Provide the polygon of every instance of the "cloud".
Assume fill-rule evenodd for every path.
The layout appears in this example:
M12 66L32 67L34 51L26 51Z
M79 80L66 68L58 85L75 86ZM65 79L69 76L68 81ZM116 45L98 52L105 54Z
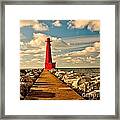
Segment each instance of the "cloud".
M63 58L63 60L69 60L73 58L71 57L67 57Z
M88 47L84 49L88 52L95 52L96 51L95 47Z
M30 50L26 50L22 53L27 54L36 54L40 52L40 49L32 49Z
M32 61L20 61L20 67L23 68L40 68L40 65L42 69L44 65L43 66L43 62L38 61L34 59L30 60Z
M36 46L39 47L45 46L45 40L46 40L48 36L44 34L40 33L33 33L33 39L29 42L29 46L30 45L34 47Z
M20 42L20 46L23 46L24 44L24 42Z
M62 25L60 22L60 20L55 20L53 23L54 26L57 27L61 27Z
M44 38L46 39L47 37L48 36L42 33L38 32L39 33L33 33L33 39L38 39L36 38L41 37L41 39L45 39Z
M40 60L38 58L34 58L30 61L34 62L38 62Z
M87 28L91 30L92 31L100 31L100 21L98 20L94 20L90 21Z
M93 47L89 46L91 47L87 47L80 51L78 51L67 53L64 55L62 56L75 57L85 57L86 56L87 57L93 54L94 55L95 53L95 55L99 53L100 51L100 42L95 42L93 45Z
M24 54L20 53L20 60L23 58Z
M57 67L64 67L62 66L69 67L80 67L84 66L83 67L87 66L88 67L92 65L95 66L99 66L99 62L100 56L99 58L100 54L99 56L100 53L98 52L100 48L100 42L96 42L91 45L92 46L87 47L80 51L76 51L72 52L65 54L67 53L62 53L55 55L52 56L53 60L53 61L57 62ZM31 56L31 55L33 56L29 58L29 62L27 57L27 59L26 60L24 56L22 56L20 57L25 59L19 59L22 61L20 65L21 65L21 68L34 67L44 67L44 61L45 53L41 52L41 49L39 48L34 49L32 48L33 49L21 51L22 55L24 54L24 55L26 54ZM96 55L91 55L94 54Z
M28 54L21 52L20 54L20 58L21 58L25 56L30 56L30 54Z
M70 26L73 28L83 28L88 25L89 21L90 20L72 20L74 21L70 21Z
M20 48L21 50L25 50L28 49L28 44L24 42L20 42Z
M41 48L44 52L45 50L45 42L48 37L50 38L52 42L51 43L53 49L57 49L61 47L68 47L68 44L61 39L62 38L52 36L48 36L44 34L40 33L33 33L33 38L29 43L30 46L37 47Z
M20 27L31 26L34 24L37 24L38 22L34 20L20 20Z
M95 41L94 46L96 49L100 49L100 42L96 42Z
M40 23L36 20L20 20L20 27L22 27L31 26L34 30L39 31L48 31L48 29L49 29L47 25L43 23Z
M68 44L65 42L59 37L49 36L48 35L38 32L40 33L33 33L33 39L30 41L26 43L24 42L20 42L20 49L23 50L34 48L34 49L38 48L42 50L40 51L45 51L45 46L46 42L44 41L46 41L48 37L50 38L52 42L51 43L53 50L54 51L60 50L58 49L62 47L62 48L67 47L68 47Z
M47 37L50 37L52 41L52 55L53 61L57 62L57 67L75 67L86 66L92 64L94 67L94 65L99 66L99 62L100 42L93 41L92 43L86 46L82 46L84 47L81 49L75 49L73 48L77 46L73 46L65 45L67 46L60 48L62 47L59 47L64 45L64 41L60 38L59 38L52 36L48 36L42 33L35 33L37 32L33 33L33 38L30 42L26 43L24 42L20 42L21 46L26 46L26 49L21 49L20 56L20 66L21 68L34 67L43 67L45 58L45 39L46 41ZM81 45L80 43L78 47L81 47ZM75 51L75 50L79 50L80 51ZM88 41L89 42L91 40L88 40ZM55 45L56 49L54 47ZM91 38L90 39L94 39L92 38ZM87 37L86 39L88 39ZM72 52L69 52L70 51Z
M100 21L98 20L71 20L73 21L69 21L68 24L68 28L74 28L72 29L76 28L78 29L82 29L86 27L88 27L86 28L92 31L100 31Z
M32 56L37 57L42 56L39 54L35 54Z
M37 31L48 31L48 26L46 24L42 23L38 23L33 25L33 29Z
M82 64L86 65L86 63L92 63L92 64L97 62L95 61L100 59L97 57L93 57L88 55L84 56L78 56L81 54L74 54L73 57L72 55L70 60L68 56L68 60L67 58L65 59L63 59L59 58L58 60L62 59L61 60L62 63L68 63L76 65L75 64L81 65L79 64L83 65ZM57 60L57 59L56 58L56 60Z
M89 53L85 50L81 50L83 51L72 52L65 55L67 56L76 57L80 56L84 56L88 54Z
M77 63L83 62L78 58L80 57L74 57L76 58L69 59L68 58L66 62L69 62L72 63L70 62Z
M53 47L54 45L59 44L60 44L61 38L54 37L45 35L46 34L38 33L33 33L33 38L30 42L24 43L26 42L20 42L20 43L22 47L20 47L21 51L20 52L20 61L23 61L23 63L21 63L21 67L25 67L23 68L30 66L36 66L36 65L38 62L38 61L42 62L40 64L41 67L43 63L44 65L44 61L43 61L45 58L44 59L45 55L45 39L46 41L47 37L50 37L51 39L54 43L55 44L51 46ZM55 52L59 50L53 49L52 48L52 52ZM27 61L29 60L32 62L29 62L29 65ZM24 47L26 46L26 48L25 49L21 49L24 48ZM35 62L36 64L34 64Z

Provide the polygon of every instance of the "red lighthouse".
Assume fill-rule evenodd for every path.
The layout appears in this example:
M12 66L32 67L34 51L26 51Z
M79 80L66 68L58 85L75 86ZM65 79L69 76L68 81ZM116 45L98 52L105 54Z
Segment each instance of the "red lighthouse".
M45 65L45 69L50 70L53 68L55 68L55 63L52 63L51 49L51 44L49 43L53 41L50 41L50 38L47 38L46 43L46 54Z

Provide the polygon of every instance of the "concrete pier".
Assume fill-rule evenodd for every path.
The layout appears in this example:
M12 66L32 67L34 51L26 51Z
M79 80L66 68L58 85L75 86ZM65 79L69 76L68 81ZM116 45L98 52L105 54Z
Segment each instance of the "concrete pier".
M83 98L73 90L64 83L57 78L48 71L47 70L43 70L43 71L39 77L36 81L31 88L29 93L28 94L25 98L25 100L82 100Z

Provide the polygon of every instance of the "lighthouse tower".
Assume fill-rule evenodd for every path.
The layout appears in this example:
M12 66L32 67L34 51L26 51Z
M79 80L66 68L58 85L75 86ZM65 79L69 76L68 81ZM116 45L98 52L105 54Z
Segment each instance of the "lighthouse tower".
M49 43L53 41L50 41L50 38L47 38L46 43L46 52L45 65L45 69L48 70L52 70L50 69L55 68L55 63L52 63L51 49L51 44Z

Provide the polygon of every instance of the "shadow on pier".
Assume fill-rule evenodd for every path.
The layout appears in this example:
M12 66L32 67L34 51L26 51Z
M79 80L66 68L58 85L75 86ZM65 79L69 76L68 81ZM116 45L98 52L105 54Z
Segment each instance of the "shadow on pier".
M30 91L30 93L28 95L29 99L33 98L37 98L35 97L40 98L51 98L55 97L55 93L47 92L45 92L41 90L34 90Z
M25 98L25 100L79 100L83 99L82 97L69 87L64 83L57 78L48 71L47 70L43 70L43 71L40 76L36 81L31 88L29 92Z

